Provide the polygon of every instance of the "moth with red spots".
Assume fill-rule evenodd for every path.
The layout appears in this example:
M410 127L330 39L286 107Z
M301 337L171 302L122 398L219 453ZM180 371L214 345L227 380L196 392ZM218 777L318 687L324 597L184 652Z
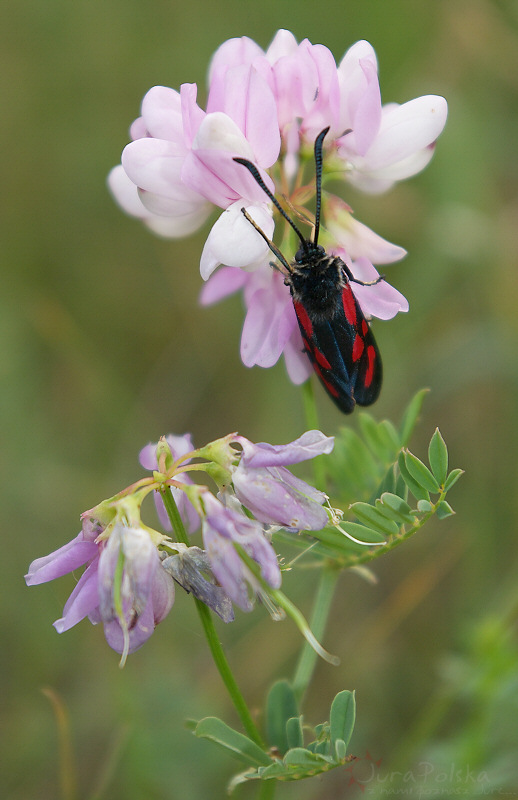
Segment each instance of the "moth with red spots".
M316 200L315 223L312 238L306 239L265 184L255 166L248 160L239 157L233 160L246 167L300 239L301 245L295 255L293 262L289 263L277 247L263 232L243 207L242 213L264 239L283 267L284 282L289 287L305 350L320 381L331 398L342 412L351 413L356 405L368 406L378 398L382 381L382 363L374 337L351 287L351 281L363 285L375 285L382 277L368 284L356 279L347 265L340 257L327 254L318 241L320 222L322 170L322 145L329 128L325 128L317 137L314 148L316 171Z

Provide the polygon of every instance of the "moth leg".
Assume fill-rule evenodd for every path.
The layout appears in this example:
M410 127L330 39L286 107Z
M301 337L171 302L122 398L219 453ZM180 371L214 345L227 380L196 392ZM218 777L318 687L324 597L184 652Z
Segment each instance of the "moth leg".
M376 285L385 279L386 276L383 274L378 276L378 278L372 281L365 282L361 280L354 277L350 269L346 264L342 262L343 264L343 268L349 280L349 281L357 283L358 285L367 286L372 286Z

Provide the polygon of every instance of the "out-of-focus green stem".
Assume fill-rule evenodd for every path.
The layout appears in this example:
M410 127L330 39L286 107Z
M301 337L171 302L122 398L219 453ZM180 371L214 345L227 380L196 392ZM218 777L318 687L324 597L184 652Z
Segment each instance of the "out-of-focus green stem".
M339 569L323 565L321 570L320 581L317 591L310 624L311 630L318 641L322 641L339 574ZM307 641L303 645L293 679L293 688L300 704L313 675L318 655ZM319 429L319 422L314 393L314 383L311 378L302 385L305 416L308 429ZM327 477L323 455L312 460L316 487L323 491L327 490Z
M339 574L339 569L323 566L310 624L310 628L318 641L322 641L326 626ZM300 704L311 679L317 660L317 654L307 641L305 642L301 651L293 679L292 685L299 704Z

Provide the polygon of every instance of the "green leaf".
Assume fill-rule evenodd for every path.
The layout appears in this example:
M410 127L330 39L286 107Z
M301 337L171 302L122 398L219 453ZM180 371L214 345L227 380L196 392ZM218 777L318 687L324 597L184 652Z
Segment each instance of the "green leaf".
M343 690L336 695L331 705L330 718L330 726L331 752L335 754L337 760L340 760L337 753L336 747L336 743L339 739L344 742L347 749L353 730L355 722L355 700L354 693L347 690Z
M412 476L407 468L406 464L405 453L401 452L398 459L398 464L401 476L408 488L417 500L422 499L429 500L429 494Z
M294 692L290 684L285 680L280 680L273 685L268 694L266 706L266 722L267 736L269 744L276 747L282 755L289 749L287 733L287 723L291 718L298 717L299 712L298 706Z
M388 469L380 483L374 496L372 499L375 499L385 492L395 492L398 478L398 473L395 467L395 462ZM396 453L393 458L396 459L397 453Z
M390 454L390 460L392 461L400 449L400 437L395 427L391 421L385 419L379 423L378 428L380 438L384 440L387 450Z
M359 435L353 430L349 428L341 428L336 437L335 446L332 452L326 459L333 479L336 484L338 494L344 498L344 504L354 499L365 496L365 488L373 491L380 477L380 467Z
M404 413L400 430L400 442L402 447L407 447L417 422L423 403L425 397L429 390L427 389L422 389L413 397Z
M339 524L344 530L360 542L369 543L376 543L384 540L384 536L379 533L380 532L362 524L348 521L343 521ZM355 544L348 539L350 546ZM342 533L343 538L345 538Z
M342 530L326 528L321 531L311 531L311 536L333 549L333 557L341 557L350 555L357 552L362 546L352 541ZM378 532L361 524L347 521L342 521L340 524L342 529L346 531L357 540L362 542L373 543L384 541L384 537Z
M397 534L399 531L398 525L393 520L389 519L377 508L369 504L361 502L358 502L351 505L351 509L358 519L374 529L388 536Z
M345 742L341 739L337 739L335 743L335 748L336 760L339 762L343 761L346 757L347 753L347 747Z
M455 514L455 512L452 508L449 503L443 500L438 503L436 510L437 517L440 519L443 519L450 516Z
M287 752L283 759L284 765L309 767L313 769L316 766L321 766L324 764L328 764L332 761L330 758L317 753L313 753L305 748L293 748Z
M420 486L430 492L435 493L440 493L440 487L437 481L426 465L414 455L408 451L404 451L405 464L408 471Z
M376 458L383 463L387 463L392 460L393 450L387 438L387 433L382 424L376 422L372 416L365 412L361 412L358 418L361 431L365 441Z
M429 500L423 499L422 499L418 501L417 506L417 510L421 513L426 514L424 513L428 513L433 510L431 509L433 508L432 504Z
M208 717L199 721L193 733L199 738L206 738L221 746L245 763L250 766L269 765L273 762L271 759L261 748L245 735L233 729L217 717Z
M452 487L457 481L464 472L464 470L460 469L453 469L449 474L445 481L444 488L445 491L449 491Z
M388 492L384 492L379 500L376 501L376 507L383 509L383 513L400 524L413 523L414 519L410 507L406 501L399 496Z
M448 471L448 451L444 440L438 428L436 428L429 445L428 452L429 461L432 472L438 483L442 486L446 479Z
M298 716L289 719L286 724L286 733L289 749L303 746L303 737L302 718Z

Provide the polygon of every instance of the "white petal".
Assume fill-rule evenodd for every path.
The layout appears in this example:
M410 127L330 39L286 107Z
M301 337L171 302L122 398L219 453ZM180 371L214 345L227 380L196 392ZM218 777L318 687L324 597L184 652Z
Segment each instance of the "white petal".
M201 276L205 281L219 264L253 270L268 260L269 247L259 234L242 214L242 200L228 207L220 216L212 228L204 248L200 265ZM264 206L248 206L247 210L250 215L270 239L273 234L274 222L268 207Z
M254 153L245 136L234 121L223 112L214 112L206 115L200 126L193 142L193 149L224 150L254 161Z

